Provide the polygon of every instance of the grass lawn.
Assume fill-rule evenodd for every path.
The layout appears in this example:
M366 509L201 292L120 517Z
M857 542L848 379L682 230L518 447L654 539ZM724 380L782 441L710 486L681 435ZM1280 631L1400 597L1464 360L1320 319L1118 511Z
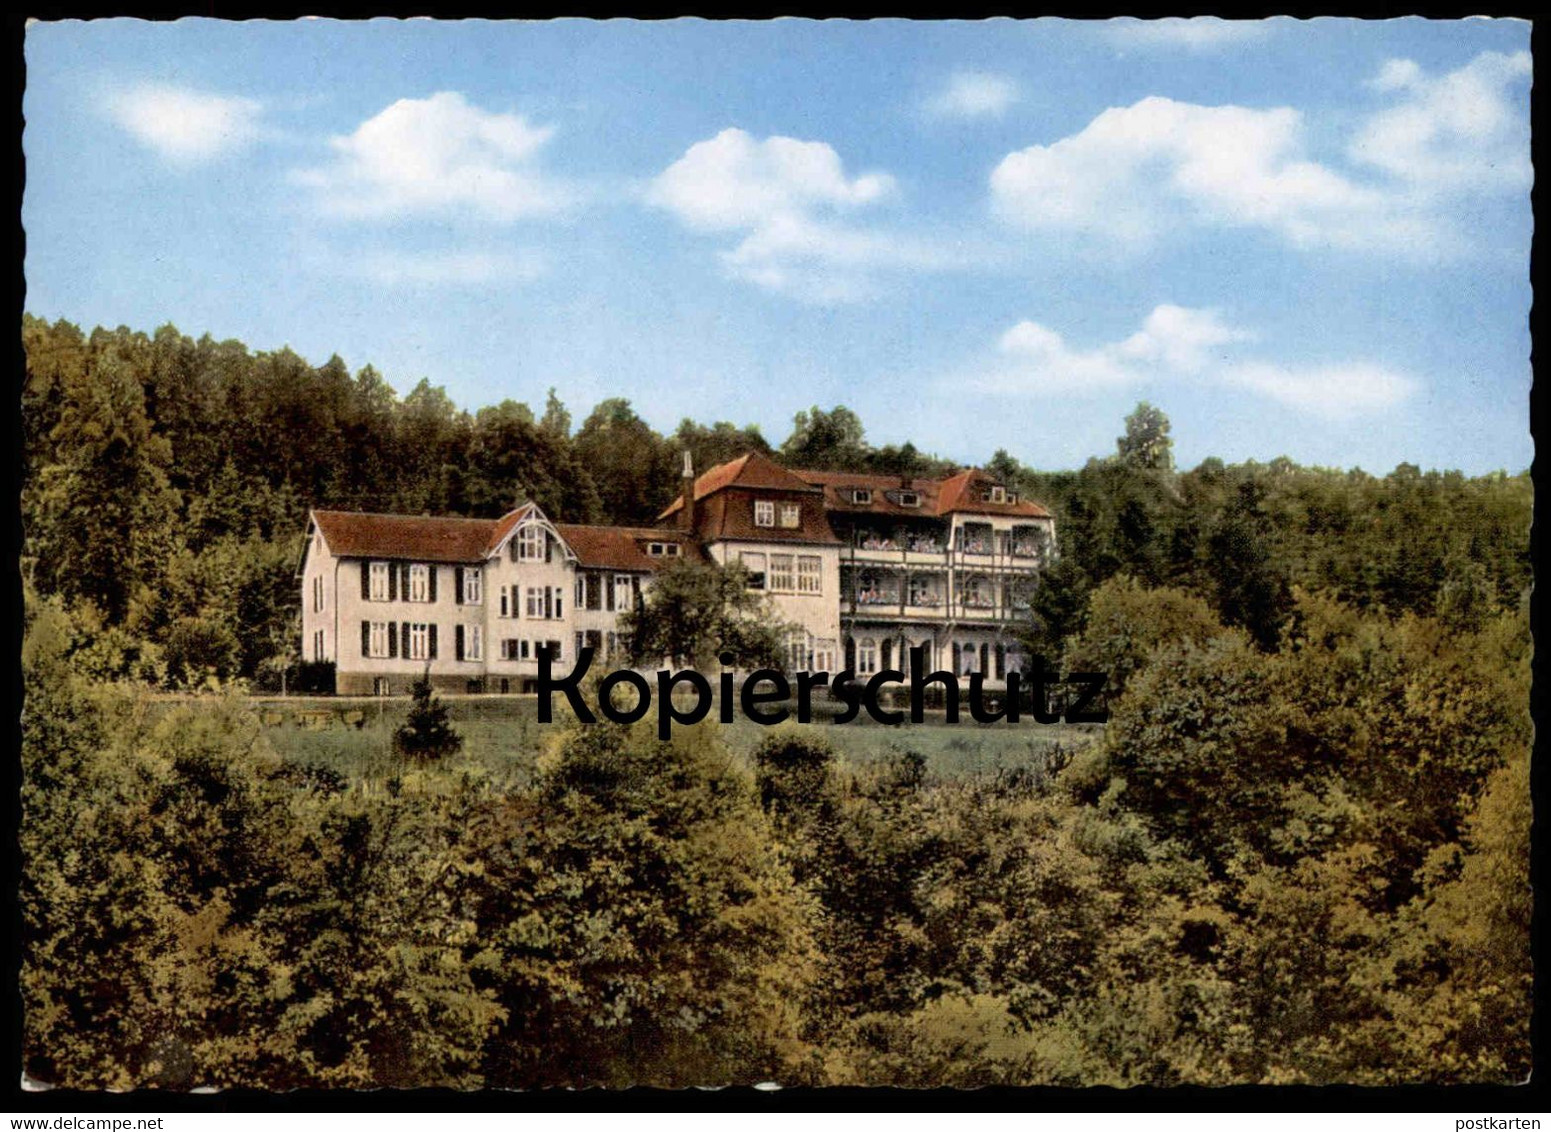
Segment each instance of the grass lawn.
M859 765L885 758L900 750L912 750L925 757L928 773L950 779L1042 766L1046 749L1058 742L1070 745L1089 741L1099 730L1090 726L1040 725L1029 722L980 724L968 719L967 712L956 725L932 720L919 725L885 726L864 717L842 726L819 721L810 725L832 742L845 762ZM325 766L370 790L405 769L392 750L392 733L408 711L408 699L364 700L294 698L285 700L255 700L254 709L273 720L283 715L285 720L265 729L267 737L282 756L301 763ZM551 725L538 724L536 698L529 696L445 697L452 723L464 740L463 750L442 769L472 773L498 791L527 785ZM735 753L746 758L769 730L741 717L722 729L728 744ZM317 712L320 726L308 727L293 722L296 712Z

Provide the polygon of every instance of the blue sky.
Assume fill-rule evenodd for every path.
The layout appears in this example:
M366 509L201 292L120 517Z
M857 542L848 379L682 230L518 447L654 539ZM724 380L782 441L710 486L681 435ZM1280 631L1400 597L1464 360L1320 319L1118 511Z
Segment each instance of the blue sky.
M1385 21L587 22L74 22L32 25L26 39L27 310L47 318L150 330L161 325L378 368L401 394L425 376L469 409L511 398L540 407L553 385L579 422L600 398L622 395L663 432L685 417L758 424L779 443L799 408L845 404L860 413L873 443L905 442L972 464L1003 447L1035 468L1071 467L1111 450L1126 412L1144 398L1168 412L1183 466L1211 455L1386 470L1403 461L1476 473L1529 466L1529 27L1526 22Z

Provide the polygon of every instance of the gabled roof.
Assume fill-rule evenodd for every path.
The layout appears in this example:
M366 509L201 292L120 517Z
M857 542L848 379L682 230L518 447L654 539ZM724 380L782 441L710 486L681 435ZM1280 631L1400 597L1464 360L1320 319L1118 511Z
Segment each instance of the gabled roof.
M694 487L694 498L697 502L728 487L738 487L765 490L811 493L817 489L796 475L757 452L751 452L709 470L696 479ZM658 517L664 519L683 508L682 492Z
M582 567L642 572L659 570L680 559L702 562L707 560L698 542L681 530L670 528L635 528L581 525L557 523L555 528L577 556ZM651 556L648 552L648 545L653 542L673 543L682 547L679 557Z
M775 543L834 545L840 543L829 522L820 498L811 497L801 503L800 524L795 528L757 526L754 521L754 500L734 493L722 492L716 494L697 506L696 531L706 542L727 539Z
M494 552L522 519L537 511L533 503L523 503L496 521L489 537L486 551L487 555Z
M353 512L315 510L312 517L332 553L337 557L408 559L427 562L458 563L476 563L484 560L492 543L492 530L512 517L495 520L393 515Z
M981 469L968 468L940 482L937 514L946 515L956 512L1039 518L1050 518L1050 512L1040 504L1021 499L1015 503L996 503L980 498L979 491L981 485L991 486L999 481Z
M937 503L941 483L937 480L905 476L797 470L795 474L824 490L824 502L827 510L893 515L903 517L917 516L934 517L938 516ZM904 506L896 501L901 491L915 492L920 498L919 507ZM855 503L852 492L858 488L870 491L872 498L868 504Z

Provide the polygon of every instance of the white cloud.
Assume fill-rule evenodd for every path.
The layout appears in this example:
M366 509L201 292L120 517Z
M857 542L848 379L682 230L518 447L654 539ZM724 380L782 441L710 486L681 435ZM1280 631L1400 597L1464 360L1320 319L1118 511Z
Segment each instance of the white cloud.
M1008 155L991 173L992 206L1003 219L1026 229L1068 229L1122 244L1147 245L1167 229L1185 225L1212 224L1268 230L1296 244L1402 244L1424 233L1415 216L1386 208L1385 196L1311 160L1306 152L1302 115L1290 108L1259 110L1233 106L1205 107L1153 96L1128 107L1107 109L1079 133L1045 146L1034 146Z
M1430 194L1529 188L1531 180L1527 86L1533 71L1528 51L1509 55L1490 52L1481 54L1459 70L1431 79L1411 60L1388 60L1369 85L1378 92L1402 95L1400 102L1375 113L1358 132L1348 149L1351 160L1375 167Z
M1161 304L1149 314L1140 330L1117 346L1117 353L1126 360L1146 364L1158 364L1175 371L1198 372L1204 368L1218 348L1232 343L1252 340L1255 336L1250 332L1225 325L1216 311L1181 307L1171 304Z
M962 118L999 117L1017 100L1019 93L1017 84L1009 77L984 73L959 73L952 76L946 88L927 102L926 110L935 116Z
M876 293L878 272L946 265L946 255L917 240L857 226L849 220L858 211L886 200L897 192L893 177L879 171L849 177L838 154L826 143L775 136L759 141L740 129L731 128L695 145L647 185L645 201L668 211L691 230L742 236L739 242L719 254L728 275L794 297L817 302L851 301Z
M296 171L295 180L315 191L320 208L333 215L374 218L422 215L472 214L484 220L505 223L525 217L558 213L574 202L575 192L538 168L535 158L554 130L530 125L520 114L488 112L469 103L458 92L441 92L424 99L401 99L360 125L351 135L330 139L336 157L330 165Z
M1167 232L1199 227L1258 229L1297 246L1372 249L1421 258L1449 254L1464 245L1469 218L1456 204L1466 194L1528 187L1530 180L1527 103L1518 88L1528 83L1530 55L1483 54L1453 73L1429 79L1413 61L1391 59L1367 85L1393 101L1358 124L1346 149L1349 171L1316 159L1310 152L1303 115L1295 109L1197 105L1156 97L1102 112L1077 134L1007 154L989 178L993 210L1005 221L1033 232L1075 232L1111 247L1145 248Z
M192 165L244 148L262 136L260 103L246 98L223 96L166 85L144 84L116 94L107 99L107 114L143 144L177 164Z
M1177 47L1198 51L1254 40L1266 34L1271 25L1266 20L1226 20L1215 17L1169 17L1152 20L1125 18L1111 20L1104 27L1113 41L1125 46L1146 47Z
M1412 379L1375 365L1355 363L1305 367L1285 367L1262 362L1251 362L1222 370L1219 377L1223 382L1252 390L1297 409L1332 418L1343 418L1386 409L1398 404L1416 391L1416 384Z
M1290 367L1255 359L1234 358L1236 344L1254 341L1254 333L1225 323L1217 311L1162 304L1149 313L1140 330L1123 340L1086 349L1071 347L1058 332L1033 321L1020 321L1001 335L994 360L967 377L959 374L942 384L956 388L968 385L983 391L1011 395L1076 394L1098 392L1165 381L1186 381L1248 390L1295 409L1327 419L1340 419L1394 407L1416 391L1414 380L1376 365L1361 362Z
M652 182L647 199L672 211L685 225L708 230L732 230L756 226L772 215L788 214L825 206L842 210L879 200L894 190L894 180L885 173L874 173L847 179L839 156L830 145L774 135L761 143L740 129L730 128L707 140L695 144Z

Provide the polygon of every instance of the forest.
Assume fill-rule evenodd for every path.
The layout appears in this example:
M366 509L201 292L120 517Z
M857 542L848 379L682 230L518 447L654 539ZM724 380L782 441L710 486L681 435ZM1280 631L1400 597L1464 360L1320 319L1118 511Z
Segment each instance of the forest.
M780 728L739 758L712 723L673 729L560 723L545 730L525 786L493 785L458 757L415 758L378 794L322 766L277 755L247 695L277 687L296 664L296 563L309 506L493 517L526 497L572 522L648 523L675 492L681 450L702 469L753 448L800 468L940 474L953 466L910 445L874 446L846 407L803 411L779 446L751 427L686 420L664 437L621 399L604 400L577 426L553 390L540 413L517 401L466 411L425 380L401 397L377 372L178 333L94 330L24 318L22 871L24 1067L37 1081L85 1087L518 1086L740 1083L926 1085L1518 1082L1530 1072L1530 476L1308 468L1283 460L1175 468L1166 415L1145 404L1118 426L1117 446L1075 470L1040 470L1037 453L993 453L985 466L1055 513L1061 550L1021 631L1033 653L1067 669L1111 673L1108 726L1022 770L959 777L929 772L904 727L892 758L848 759L843 729Z

